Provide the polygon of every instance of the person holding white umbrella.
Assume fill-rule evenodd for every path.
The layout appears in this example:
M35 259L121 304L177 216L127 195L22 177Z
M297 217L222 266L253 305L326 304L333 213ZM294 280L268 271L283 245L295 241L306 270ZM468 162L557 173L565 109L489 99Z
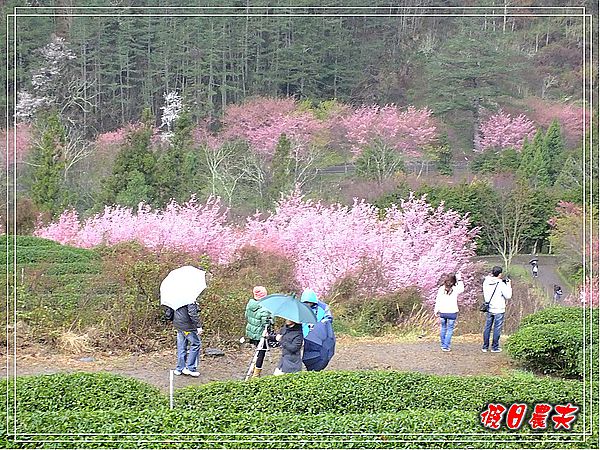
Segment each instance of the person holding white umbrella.
M170 272L160 285L161 305L165 306L165 316L167 320L172 321L177 333L177 364L173 374L178 375L182 374L198 378L200 374L197 370L198 360L201 348L201 338L202 328L198 306L196 302L198 296L206 287L206 275L204 271L191 266L184 266Z

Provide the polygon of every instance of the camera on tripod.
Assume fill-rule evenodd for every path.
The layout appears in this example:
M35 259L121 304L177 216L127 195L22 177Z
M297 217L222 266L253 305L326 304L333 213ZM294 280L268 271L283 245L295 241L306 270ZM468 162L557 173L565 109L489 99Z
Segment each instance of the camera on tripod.
M279 343L276 339L276 335L277 335L274 329L274 322L272 318L268 318L266 327L265 336L267 344L270 348L274 348L279 347Z

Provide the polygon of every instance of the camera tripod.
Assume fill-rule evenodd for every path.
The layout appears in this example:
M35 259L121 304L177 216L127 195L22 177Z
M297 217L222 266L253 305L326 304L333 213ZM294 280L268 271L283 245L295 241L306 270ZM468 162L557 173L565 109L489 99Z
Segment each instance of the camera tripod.
M262 370L263 363L267 352L270 348L269 341L269 334L271 324L266 324L260 340L256 347L256 351L247 371L244 381L246 381L252 377L259 377Z

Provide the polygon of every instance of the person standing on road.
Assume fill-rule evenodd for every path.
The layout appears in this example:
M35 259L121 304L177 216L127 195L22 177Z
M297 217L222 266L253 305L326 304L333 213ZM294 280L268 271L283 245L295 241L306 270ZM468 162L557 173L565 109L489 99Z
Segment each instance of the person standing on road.
M302 366L301 352L303 344L302 324L294 322L290 320L286 320L278 335L276 335L276 339L279 343L281 348L281 358L279 364L274 373L274 375L281 375L287 373L301 372Z
M245 316L247 320L246 333L252 345L254 345L257 352L257 359L253 370L252 377L260 377L268 345L266 340L261 340L261 338L270 324L272 324L274 319L271 313L266 309L260 305L260 300L267 295L267 289L262 286L255 286L253 289L253 297L247 303L245 311ZM261 348L257 348L260 344Z
M201 341L200 336L202 332L202 326L200 321L198 304L195 302L174 310L165 305L165 318L173 323L173 325L177 331L177 363L176 368L173 373L178 376L182 374L198 378L200 374L197 370L198 359L201 347Z
M535 260L531 260L530 263L532 267L532 276L535 278L539 277L538 276L539 267L538 266L538 260L534 259Z
M490 334L493 326L492 352L496 353L502 351L499 345L500 336L503 325L506 306L506 300L512 298L512 288L510 279L506 278L502 280L502 267L496 266L492 268L491 275L487 275L483 282L483 289L484 301L490 305L486 314L486 321L483 334L483 341L482 352L487 352L489 348L489 344Z
M457 299L459 294L464 293L464 286L461 273L449 274L445 276L442 286L439 287L436 297L434 309L434 314L438 314L440 318L440 324L441 328L440 332L441 350L446 352L450 352L451 340L457 319L458 309Z
M560 301L561 297L562 297L563 293L561 286L557 285L554 285L554 289L553 298L555 302L556 302Z

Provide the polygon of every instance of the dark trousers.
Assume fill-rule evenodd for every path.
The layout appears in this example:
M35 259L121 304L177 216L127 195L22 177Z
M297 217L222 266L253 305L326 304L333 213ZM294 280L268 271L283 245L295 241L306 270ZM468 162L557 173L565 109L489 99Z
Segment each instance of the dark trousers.
M263 364L266 354L268 346L266 339L257 340L251 339L250 342L256 346L256 350L258 351L257 358L255 366L258 369L262 369Z

